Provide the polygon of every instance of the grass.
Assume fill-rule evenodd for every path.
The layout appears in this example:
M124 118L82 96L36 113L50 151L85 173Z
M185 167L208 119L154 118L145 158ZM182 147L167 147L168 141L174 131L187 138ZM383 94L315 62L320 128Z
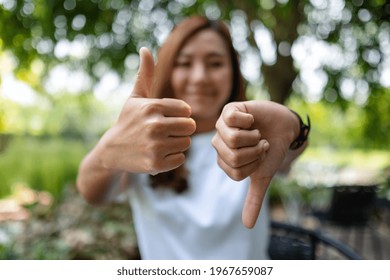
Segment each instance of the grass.
M25 137L14 137L11 139L7 148L0 153L0 198L10 195L15 187L21 184L36 190L46 191L52 194L56 199L60 198L64 186L75 182L79 163L88 150L82 141L61 138L57 137L51 138ZM379 150L339 150L322 147L309 147L299 160L300 165L310 165L313 161L325 166L331 166L342 167L344 166L355 167L362 169L369 169L382 170L390 165L390 151Z
M77 175L78 166L86 151L85 145L81 141L58 138L49 138L45 139L32 137L15 137L10 142L8 146L0 155L0 198L11 194L15 186L22 184L36 190L46 191L52 194L55 199L59 198L64 186L70 183L74 183Z

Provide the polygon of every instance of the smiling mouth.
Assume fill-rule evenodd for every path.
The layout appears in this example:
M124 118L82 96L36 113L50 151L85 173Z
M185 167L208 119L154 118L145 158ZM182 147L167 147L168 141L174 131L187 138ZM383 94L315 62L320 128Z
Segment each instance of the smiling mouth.
M206 90L199 90L195 91L188 91L187 94L189 96L206 97L212 97L216 96L215 92L214 91Z
M191 100L195 101L200 102L211 100L213 100L217 97L213 94L208 94L202 93L204 94L188 94L186 98L188 98L189 102Z

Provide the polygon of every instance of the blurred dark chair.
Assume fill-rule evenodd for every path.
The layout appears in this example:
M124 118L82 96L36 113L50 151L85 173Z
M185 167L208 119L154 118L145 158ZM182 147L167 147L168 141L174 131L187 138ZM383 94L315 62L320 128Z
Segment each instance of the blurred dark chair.
M269 249L269 255L272 260L306 260L329 259L342 259L359 260L363 258L346 245L338 241L323 234L317 230L311 230L295 225L272 221L271 226L272 231Z
M365 241L365 236L369 234L369 240L372 246L370 251L375 252L375 259L382 259L381 242L375 227L375 222L377 219L377 195L378 185L354 185L352 186L336 186L332 188L332 197L328 208L321 211L314 211L313 214L321 223L323 227L331 227L342 230L343 240L352 247L352 237L355 236L355 240L353 248L361 254L363 253Z
M352 225L358 225L365 226L367 224L374 213L375 209L377 186L373 185L371 186L338 186L333 188L333 191L331 205L328 214L326 218L330 221L343 225L351 226Z

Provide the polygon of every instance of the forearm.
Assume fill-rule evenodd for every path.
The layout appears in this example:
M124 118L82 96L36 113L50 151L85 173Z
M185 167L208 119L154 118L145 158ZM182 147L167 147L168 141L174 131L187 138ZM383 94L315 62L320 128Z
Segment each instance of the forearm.
M295 150L288 150L287 154L285 158L278 171L278 174L282 175L286 175L290 172L292 164L304 151L307 147L308 145L308 141L305 141L303 145L299 148Z
M121 184L122 177L124 173L120 171L112 170L107 168L102 165L99 159L99 154L96 148L84 157L80 165L77 180L77 187L80 193L86 200L88 202L92 204L102 204L108 201L114 192L119 191L112 188L120 189L119 188Z

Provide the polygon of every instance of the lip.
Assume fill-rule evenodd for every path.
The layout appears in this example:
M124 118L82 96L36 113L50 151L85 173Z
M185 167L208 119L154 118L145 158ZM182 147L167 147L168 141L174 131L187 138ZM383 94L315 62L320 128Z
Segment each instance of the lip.
M185 94L189 96L206 96L210 97L215 96L217 95L214 90L203 88L201 89L194 89L196 90L191 89L186 91Z

